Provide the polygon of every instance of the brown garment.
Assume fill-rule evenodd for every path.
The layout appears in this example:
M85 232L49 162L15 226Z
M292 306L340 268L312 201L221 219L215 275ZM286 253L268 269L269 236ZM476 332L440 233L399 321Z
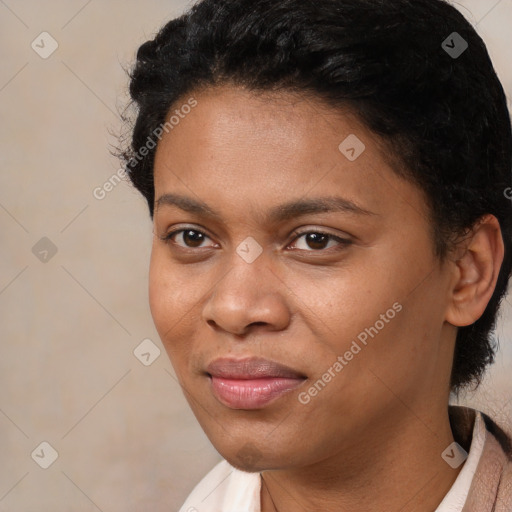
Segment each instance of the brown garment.
M486 427L485 439L482 454L471 484L465 505L462 512L512 512L512 448L510 439L504 431L486 415L482 414ZM475 417L475 410L463 407L450 407L449 412L452 431L455 439L467 452L470 448Z

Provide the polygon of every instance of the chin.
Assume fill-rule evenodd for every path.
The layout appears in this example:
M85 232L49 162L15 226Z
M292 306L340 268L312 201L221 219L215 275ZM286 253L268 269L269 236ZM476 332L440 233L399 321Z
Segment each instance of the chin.
M253 473L262 471L268 468L268 462L263 453L259 450L257 446L250 442L246 442L239 450L234 453L230 454L229 458L225 457L231 465L240 470Z
M261 451L252 441L248 441L235 451L230 450L219 452L232 466L239 470L250 473L258 473L262 471L284 469L289 468L291 463L290 454L282 454L278 453L273 449L269 447L270 451L265 450L265 452Z

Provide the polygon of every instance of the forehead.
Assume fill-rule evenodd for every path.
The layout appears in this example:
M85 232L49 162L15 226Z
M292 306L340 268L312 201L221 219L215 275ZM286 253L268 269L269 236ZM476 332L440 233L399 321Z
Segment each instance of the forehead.
M186 115L177 116L186 100L177 100L166 117L173 120L171 129L166 132L158 145L155 160L155 180L169 176L167 170L185 166L191 168L206 159L211 163L209 172L213 172L216 163L237 167L239 172L257 165L261 173L270 168L275 181L290 168L300 163L302 168L330 160L333 165L342 163L338 146L348 136L357 133L371 153L371 146L376 146L377 140L349 110L334 110L316 99L288 92L254 92L233 85L199 90L191 95L197 103ZM281 165L281 172L275 172L277 165Z
M157 148L154 171L156 202L164 195L174 193L195 197L205 203L216 202L233 207L240 202L282 204L284 198L302 198L342 194L344 198L374 212L385 209L386 204L396 199L396 195L406 196L409 203L419 200L411 192L412 185L398 178L390 165L390 159L381 140L368 129L350 109L334 109L311 97L284 92L255 93L239 87L224 86L190 93L198 104L164 135ZM178 101L170 111L169 117L181 108Z

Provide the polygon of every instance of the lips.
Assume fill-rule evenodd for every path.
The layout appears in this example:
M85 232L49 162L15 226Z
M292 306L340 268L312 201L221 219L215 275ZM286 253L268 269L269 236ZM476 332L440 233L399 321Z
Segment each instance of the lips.
M257 409L261 408L299 386L303 383L306 377L300 373L288 367L269 360L258 358L248 358L239 360L227 358L219 358L209 364L206 371L211 380L211 389L215 397L224 405L233 409Z
M209 364L206 371L212 376L230 379L243 379L276 378L304 378L305 376L294 370L286 366L261 358L248 358L239 360L227 358L219 358Z

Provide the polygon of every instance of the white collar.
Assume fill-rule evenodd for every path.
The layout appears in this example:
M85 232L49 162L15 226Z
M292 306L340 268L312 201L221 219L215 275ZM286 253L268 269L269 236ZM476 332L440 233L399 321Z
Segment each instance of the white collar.
M475 421L470 449L468 456L457 478L449 491L435 512L461 512L465 504L472 482L473 478L482 454L486 435L486 427L482 416L480 412L476 412Z

